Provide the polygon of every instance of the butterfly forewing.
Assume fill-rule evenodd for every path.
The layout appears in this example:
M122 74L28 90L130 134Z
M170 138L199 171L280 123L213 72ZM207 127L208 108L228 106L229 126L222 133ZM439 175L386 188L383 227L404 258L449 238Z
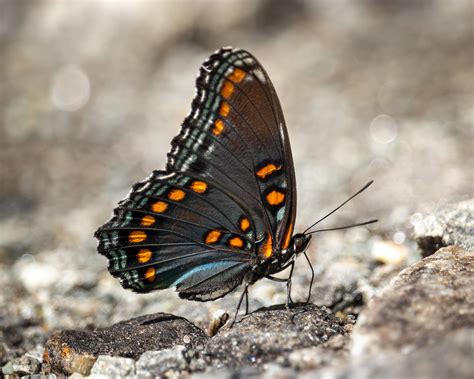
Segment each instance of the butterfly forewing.
M170 169L203 172L209 178L218 182L238 200L244 199L249 212L255 222L258 239L270 232L276 246L280 246L287 234L285 226L291 224L294 219L296 198L293 166L287 133L280 105L272 84L263 68L253 56L244 50L221 49L204 63L197 81L197 92L191 113L184 121L181 133L175 138L170 156ZM191 135L198 143L188 143Z
M117 207L112 218L96 232L99 243L99 252L109 258L109 269L113 275L119 277L123 286L141 292L175 286L183 298L206 301L223 296L240 284L247 273L258 263L285 247L293 225L296 207L294 171L286 128L277 96L268 76L256 59L244 50L223 48L209 58L202 66L197 81L197 90L190 113L183 122L181 131L173 140L166 171L157 171L144 181L136 184L129 195Z

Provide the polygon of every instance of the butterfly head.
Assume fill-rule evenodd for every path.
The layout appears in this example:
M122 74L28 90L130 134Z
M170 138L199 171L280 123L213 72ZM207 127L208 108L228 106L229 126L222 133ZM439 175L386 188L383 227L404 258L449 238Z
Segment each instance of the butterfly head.
M304 252L307 248L311 239L312 235L310 234L303 234L299 233L297 234L296 234L292 237L290 247L292 251L292 253L297 254Z

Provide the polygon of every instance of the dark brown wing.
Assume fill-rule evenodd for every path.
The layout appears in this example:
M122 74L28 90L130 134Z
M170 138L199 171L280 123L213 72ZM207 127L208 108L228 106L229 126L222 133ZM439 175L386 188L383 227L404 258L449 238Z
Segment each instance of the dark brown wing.
M223 296L239 285L255 263L269 258L283 247L294 220L296 207L295 178L288 136L278 98L267 74L255 58L244 50L223 48L211 56L202 66L197 81L197 90L190 113L183 122L181 132L174 138L165 171L157 171L144 181L136 184L129 195L117 207L112 218L95 233L99 243L99 252L109 258L109 271L120 279L123 286L141 292L175 286L181 297L205 301Z

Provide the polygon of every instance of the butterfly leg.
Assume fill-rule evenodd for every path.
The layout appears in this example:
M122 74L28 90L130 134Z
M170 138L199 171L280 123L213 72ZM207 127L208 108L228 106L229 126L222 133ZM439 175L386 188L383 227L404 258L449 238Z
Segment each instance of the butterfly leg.
M245 282L245 286L244 290L241 295L238 303L237 308L235 312L234 318L231 324L230 323L230 328L232 328L235 323L237 319L238 313L245 295L247 299L246 310L246 315L248 311L248 288L249 284Z
M314 275L314 270L310 261L305 251L304 254L304 255L308 263L311 270L311 278L308 295L307 298L306 303L308 303L310 302L311 294L312 287L315 274Z
M286 307L289 311L290 307L290 304L292 304L294 303L291 297L291 290L292 278L294 267L294 261L291 262L291 267L289 276L287 280L287 298Z
M282 268L282 270L283 270L291 266L289 277L287 279L277 278L270 275L265 276L265 278L278 282L286 282L287 284L287 295L288 293L287 300L287 308L289 308L289 304L293 304L294 302L291 296L291 279L293 274L294 264L294 260L287 265Z
M249 311L249 307L248 290L248 286L246 286L245 289L245 294L246 304L246 308L245 315L248 315Z

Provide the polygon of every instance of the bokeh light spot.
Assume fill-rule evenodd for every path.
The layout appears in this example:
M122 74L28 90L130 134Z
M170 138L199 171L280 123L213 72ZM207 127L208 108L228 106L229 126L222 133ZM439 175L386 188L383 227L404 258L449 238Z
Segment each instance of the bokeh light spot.
M398 127L397 123L393 118L389 116L384 114L380 114L373 119L370 124L369 129L371 138L376 142L382 144L387 144L393 142L397 138L398 132Z
M410 221L411 225L415 226L422 222L423 217L421 213L415 213L410 217Z
M58 109L64 111L73 112L79 110L89 101L91 90L89 78L86 74L80 67L73 65L67 65L60 68L55 74L52 81L50 94L53 105Z
M392 239L394 243L398 244L402 244L405 242L406 238L406 237L405 233L401 231L398 231L394 233Z

